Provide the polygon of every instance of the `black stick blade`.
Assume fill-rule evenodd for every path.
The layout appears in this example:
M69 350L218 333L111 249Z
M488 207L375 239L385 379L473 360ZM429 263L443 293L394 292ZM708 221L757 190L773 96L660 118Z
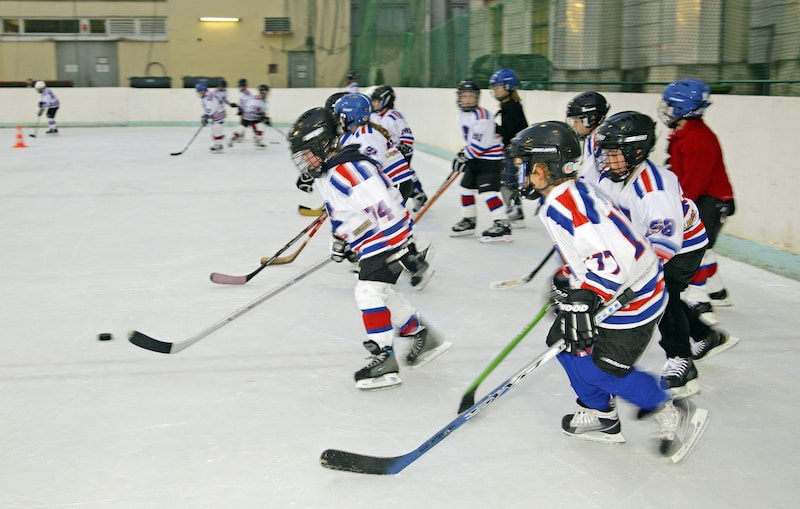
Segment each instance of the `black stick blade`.
M378 475L392 475L397 473L407 465L402 462L403 457L378 457L370 456L333 449L327 449L322 454L320 458L320 462L322 466L329 469L358 473Z
M164 342L150 337L138 331L134 330L129 333L129 341L133 344L141 348L160 353L170 354L174 345L173 343Z
M475 394L477 387L476 387L466 392L462 398L458 411L459 414L472 407L475 403Z

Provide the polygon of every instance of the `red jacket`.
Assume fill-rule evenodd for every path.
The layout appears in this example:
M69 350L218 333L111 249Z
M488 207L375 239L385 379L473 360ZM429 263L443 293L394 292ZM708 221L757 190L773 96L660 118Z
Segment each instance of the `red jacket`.
M695 202L701 196L708 195L723 201L733 200L734 194L726 170L720 145L716 136L701 118L687 120L682 128L672 131L668 139L668 166L677 175L685 196Z

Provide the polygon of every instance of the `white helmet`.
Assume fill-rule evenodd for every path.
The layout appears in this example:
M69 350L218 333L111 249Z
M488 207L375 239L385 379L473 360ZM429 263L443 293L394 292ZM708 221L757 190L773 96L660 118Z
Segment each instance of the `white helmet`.
M34 86L35 89L40 91L44 89L46 86L45 82L43 81L37 81Z

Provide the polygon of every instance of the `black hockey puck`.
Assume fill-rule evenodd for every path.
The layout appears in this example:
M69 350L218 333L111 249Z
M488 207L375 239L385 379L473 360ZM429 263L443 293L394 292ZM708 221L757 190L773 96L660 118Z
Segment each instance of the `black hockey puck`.
M99 335L98 333L97 339L100 341L107 341L112 339L113 337L111 333L100 333Z

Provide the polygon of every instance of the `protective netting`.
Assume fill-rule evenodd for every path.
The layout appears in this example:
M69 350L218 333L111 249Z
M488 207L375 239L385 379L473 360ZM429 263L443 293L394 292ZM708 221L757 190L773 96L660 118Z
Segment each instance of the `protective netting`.
M386 82L401 87L454 87L463 78L471 77L486 85L491 74L501 68L514 68L525 88L560 90L588 86L607 91L660 91L664 84L689 75L707 81L715 92L767 95L800 95L800 0L507 0L467 13L467 2L424 0L358 0L357 40L353 53L353 68L360 72L364 86Z

